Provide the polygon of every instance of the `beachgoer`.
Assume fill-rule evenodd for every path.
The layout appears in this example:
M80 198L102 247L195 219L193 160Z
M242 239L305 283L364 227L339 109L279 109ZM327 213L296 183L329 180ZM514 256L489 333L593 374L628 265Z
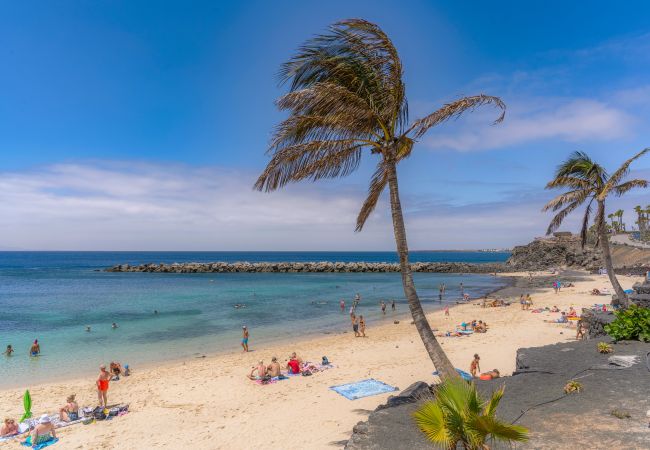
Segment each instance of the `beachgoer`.
M341 299L340 302L340 307L342 314L345 310L345 303L344 299Z
M393 311L397 310L396 309L396 304L395 300L392 300L391 305L392 312Z
M462 282L460 284L460 288L461 296L465 297L464 296L464 286Z
M106 366L102 364L100 367L100 372L96 383L98 391L99 406L105 408L106 408L107 404L107 392L109 388L109 383L112 376L106 369Z
M40 418L36 426L30 435L31 440L30 443L33 447L45 443L51 439L56 438L56 434L55 429L52 423L50 418L47 414L43 414Z
M39 355L41 350L40 351L40 346L37 339L36 339L30 348L30 356L34 357Z
M72 394L67 397L65 406L61 407L59 416L61 421L68 422L74 421L79 419L79 407L75 399L75 394Z
M14 352L13 348L11 344L8 344L6 349L5 352L2 353L7 356L12 356L13 352Z
M0 436L4 437L7 436L11 436L19 433L19 429L18 425L14 419L10 418L5 418L3 423L0 429Z
M474 354L474 357L470 365L470 372L472 376L472 377L476 377L477 373L481 372L480 371L480 358L478 354Z
M480 378L483 379L493 379L500 378L500 372L496 369L494 369L492 370L481 374Z
M581 320L579 320L576 327L576 340L585 339L585 334L588 330L587 325Z
M243 349L244 353L249 351L248 343L249 339L249 332L245 324L242 328L242 338L241 345Z
M381 301L381 309L383 314L385 315L386 313L386 303L383 301Z
M553 281L552 286L555 293L556 294L558 294L558 288L557 281Z
M154 310L154 315L158 315L159 314L158 310Z
M267 376L267 368L264 364L262 360L260 360L257 366L253 367L249 375L247 376L252 380L260 380ZM253 374L257 371L257 375Z
M360 336L359 331L359 319L356 317L353 318L352 326L355 337L359 337Z
M290 374L299 374L301 371L300 363L297 359L292 357L288 362L287 365L287 369Z
M360 315L359 318L359 330L360 332L362 337L366 337L365 331L366 325L363 315Z
M447 306L445 306L444 310L445 316L449 316L449 307Z
M112 325L112 329L117 329L118 327L117 323L115 322L113 322Z
M521 306L521 309L524 310L525 308L525 299L524 294L521 294L519 301Z
M277 361L277 360L276 356L272 357L272 362L268 365L267 370L267 374L272 377L279 377L281 374L281 367Z
M567 315L569 317L577 317L577 313L573 307L571 306Z
M298 361L301 366L303 364L303 360L302 358L298 356L296 352L292 352L290 359L294 359Z
M120 363L118 362L111 362L109 366L109 369L110 373L114 375L114 376L113 380L117 381L122 373L122 367Z
M85 328L86 333L87 332L91 332L91 326L87 325Z
M124 370L124 376L129 376L131 375L131 371L129 365L126 365L125 363Z
M554 320L544 320L544 322L551 323L567 323L568 321L567 317L565 312L561 312L561 316L558 319Z
M528 295L527 293L526 297L526 301L525 302L526 306L526 310L529 310L532 305L533 305L532 298L529 293Z
M555 313L560 312L559 308L558 307L554 305L550 310L550 312L554 312Z

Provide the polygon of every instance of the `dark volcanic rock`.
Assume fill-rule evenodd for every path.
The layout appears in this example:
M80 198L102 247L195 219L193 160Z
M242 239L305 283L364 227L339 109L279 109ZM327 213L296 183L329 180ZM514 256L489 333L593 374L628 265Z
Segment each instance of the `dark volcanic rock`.
M578 238L558 238L538 239L526 245L515 247L506 264L514 270L540 270L563 267L580 268L588 270L596 270L602 266L602 255L601 250L590 246L581 247Z
M604 355L597 352L596 341L588 340L520 350L517 355L516 375L489 381L477 381L478 388L486 397L505 384L505 392L497 414L503 421L516 421L530 430L530 441L515 448L547 449L574 448L607 449L621 448L632 449L650 448L650 434L646 412L650 407L650 372L646 366L646 353L650 351L650 344L638 342L620 342L613 345L614 355ZM378 449L432 449L411 418L418 405L417 401L390 407L380 407L370 415L367 422L358 423L345 449L363 450ZM622 368L608 363L610 356L637 356L637 362L629 368ZM563 387L572 378L583 384L583 390L576 394L564 395ZM492 449L512 448L499 443L489 443ZM622 410L626 414L616 414Z
M242 262L231 263L221 262L214 262L210 263L179 263L167 264L163 263L157 264L153 263L131 266L127 264L117 265L105 270L109 272L139 272L162 273L208 273L277 272L281 273L316 272L341 273L358 272L400 272L399 264L389 263L339 262L290 262L270 263L262 262L258 263ZM503 272L508 268L503 264L496 263L476 264L454 262L450 263L444 262L420 262L411 264L412 272L460 273L488 273Z

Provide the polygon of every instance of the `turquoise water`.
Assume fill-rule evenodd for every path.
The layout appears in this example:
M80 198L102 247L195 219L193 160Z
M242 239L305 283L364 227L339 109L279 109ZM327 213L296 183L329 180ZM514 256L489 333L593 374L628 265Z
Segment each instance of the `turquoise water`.
M251 330L251 348L260 343L312 334L348 331L347 313L341 313L338 302L342 297L349 306L356 292L363 298L358 311L368 318L369 326L376 322L392 320L392 311L382 318L378 305L379 300L396 300L398 313L409 312L403 296L400 274L284 274L262 273L240 274L172 274L108 273L100 270L118 263L212 261L395 261L395 254L386 252L333 253L315 252L294 253L274 252L181 253L89 252L0 252L0 346L12 345L16 352L12 358L0 358L0 386L25 386L57 376L82 375L95 370L98 364L116 360L134 366L163 360L195 357L202 354L212 354L238 348L242 324L246 324ZM446 300L455 301L460 298L459 283L463 282L466 292L476 296L499 287L502 281L486 275L436 274L415 274L416 283L426 309L439 308L438 285L443 281L448 286ZM508 254L456 252L434 253L414 253L414 261L447 261L490 262L504 260ZM43 355L37 358L28 357L29 346L34 339L39 339ZM237 303L245 304L246 308L233 308ZM117 329L110 328L113 321L119 325Z

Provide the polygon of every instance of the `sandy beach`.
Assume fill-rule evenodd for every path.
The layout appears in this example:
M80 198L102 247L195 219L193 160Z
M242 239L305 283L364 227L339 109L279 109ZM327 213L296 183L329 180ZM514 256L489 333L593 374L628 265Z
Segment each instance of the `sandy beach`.
M53 448L70 449L120 448L124 449L159 448L240 449L276 448L287 449L324 449L342 447L349 437L353 426L386 399L390 393L350 401L331 390L330 386L374 378L402 389L419 380L434 382L433 367L410 320L401 320L398 325L387 319L386 324L369 328L366 338L355 338L351 332L268 346L255 340L254 329L251 334L251 353L238 352L145 368L135 367L133 375L112 383L109 392L109 403L130 403L130 413L110 421L74 426L58 432L61 439ZM514 370L516 349L523 347L540 346L575 339L575 328L543 322L559 314L523 312L517 302L520 294L531 293L535 308L556 305L562 309L573 306L577 309L597 303L609 303L610 296L595 297L588 293L594 288L612 288L606 276L578 273L574 288L565 288L556 296L549 282L538 288L547 273L536 273L531 281L528 274L501 274L520 278L517 284L500 291L494 295L514 302L510 307L481 309L477 300L451 308L449 318L441 311L428 315L432 326L442 331L452 329L461 321L484 320L489 324L489 332L460 338L445 337L439 339L456 367L468 370L473 353L480 353L482 371L498 368L505 376ZM274 355L282 364L293 350L305 360L318 362L325 354L336 367L309 377L296 377L270 385L257 385L245 377L260 358L267 364ZM35 415L57 412L69 393L76 393L80 405L96 406L95 377L85 377L30 387ZM23 388L0 391L0 411L3 416L21 417ZM619 277L625 289L640 279L634 277ZM18 440L0 445L4 448L20 448Z

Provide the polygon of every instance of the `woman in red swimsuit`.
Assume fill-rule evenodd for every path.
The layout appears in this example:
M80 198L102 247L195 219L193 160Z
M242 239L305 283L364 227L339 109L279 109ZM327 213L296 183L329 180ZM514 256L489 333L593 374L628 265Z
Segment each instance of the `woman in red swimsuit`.
M99 376L97 380L98 396L99 402L101 407L106 408L107 406L107 393L109 386L109 380L111 379L111 375L106 369L106 365L100 365L100 372Z

